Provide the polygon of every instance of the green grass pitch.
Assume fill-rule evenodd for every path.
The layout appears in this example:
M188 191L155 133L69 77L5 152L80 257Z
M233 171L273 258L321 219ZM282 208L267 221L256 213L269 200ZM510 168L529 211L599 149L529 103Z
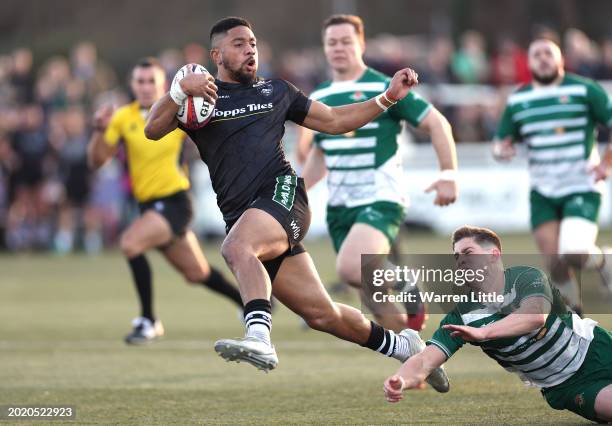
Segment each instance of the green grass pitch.
M321 333L303 330L297 317L281 306L274 314L273 338L281 361L277 369L267 375L246 364L226 363L213 352L213 342L219 338L243 335L235 306L199 287L190 288L157 253L151 253L157 315L165 322L166 338L147 347L128 347L121 341L138 309L126 262L118 252L96 257L35 255L0 255L0 405L75 405L78 424L323 424L590 424L577 416L549 408L537 389L526 389L516 376L507 373L474 347L465 347L446 365L453 385L449 394L440 395L430 389L410 392L401 404L386 404L382 391L382 380L397 368L398 362ZM449 247L448 239L425 234L405 235L403 252L445 252ZM334 257L328 240L307 243L326 284L334 281ZM503 237L507 252L535 252L530 235ZM216 244L208 244L204 250L214 265L223 265ZM423 335L429 337L441 317L433 316ZM612 327L612 315L593 316L608 328ZM345 296L340 300L359 306L355 296ZM602 241L611 240L612 234L604 233Z

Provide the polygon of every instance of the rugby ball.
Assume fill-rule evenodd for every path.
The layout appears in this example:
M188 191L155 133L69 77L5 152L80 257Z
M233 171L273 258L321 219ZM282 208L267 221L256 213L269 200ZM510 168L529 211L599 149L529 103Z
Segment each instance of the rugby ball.
M202 97L188 96L179 107L176 116L179 121L185 128L192 129L198 129L206 125L212 116L215 105L208 102ZM202 65L190 63L184 66L177 72L172 82L172 85L178 85L183 78L189 73L204 74L208 74L207 69Z

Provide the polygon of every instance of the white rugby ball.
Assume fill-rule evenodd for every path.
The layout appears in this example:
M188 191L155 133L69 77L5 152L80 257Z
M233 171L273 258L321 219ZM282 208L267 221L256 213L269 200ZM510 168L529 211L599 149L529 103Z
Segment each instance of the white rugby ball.
M179 107L176 117L182 123L185 128L192 129L198 129L206 125L212 116L215 105L208 102L202 97L187 96L184 102ZM199 74L208 74L207 69L202 65L190 63L184 66L177 72L172 82L173 86L178 84L189 72Z

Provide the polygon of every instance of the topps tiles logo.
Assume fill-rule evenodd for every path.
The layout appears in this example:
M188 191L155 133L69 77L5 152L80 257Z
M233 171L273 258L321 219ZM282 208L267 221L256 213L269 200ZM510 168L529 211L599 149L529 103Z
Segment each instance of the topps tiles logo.
M255 104L248 104L244 107L227 110L222 110L216 109L213 114L213 118L222 119L235 118L239 118L243 116L247 116L251 115L255 113L262 113L271 111L273 109L273 105L271 102L262 104L259 103Z

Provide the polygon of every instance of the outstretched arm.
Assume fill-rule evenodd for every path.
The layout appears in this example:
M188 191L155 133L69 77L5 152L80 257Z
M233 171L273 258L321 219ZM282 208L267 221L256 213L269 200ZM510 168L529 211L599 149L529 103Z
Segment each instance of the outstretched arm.
M511 337L521 336L539 329L544 326L551 308L550 302L545 297L532 297L522 302L519 308L511 314L501 320L480 328L458 325L447 324L442 327L452 332L451 337L461 337L463 340L472 342Z
M397 402L403 399L403 390L408 389L418 388L431 373L435 369L441 366L446 360L446 356L443 351L434 345L429 345L420 353L411 357L405 362L400 367L396 373L385 380L384 385L384 390L385 396L388 402Z
M420 124L418 128L429 134L435 151L438 158L439 166L442 173L439 179L430 186L426 191L429 192L435 190L437 194L434 205L445 206L455 202L458 194L458 189L456 181L457 159L455 143L452 133L452 129L447 119L436 109L432 107Z
M308 128L329 134L343 134L361 127L367 124L388 108L392 106L398 101L404 98L408 93L418 82L418 75L414 70L407 68L397 72L390 83L389 88L382 94L365 102L355 103L338 107L330 107L318 101L313 101L308 113L302 125Z

